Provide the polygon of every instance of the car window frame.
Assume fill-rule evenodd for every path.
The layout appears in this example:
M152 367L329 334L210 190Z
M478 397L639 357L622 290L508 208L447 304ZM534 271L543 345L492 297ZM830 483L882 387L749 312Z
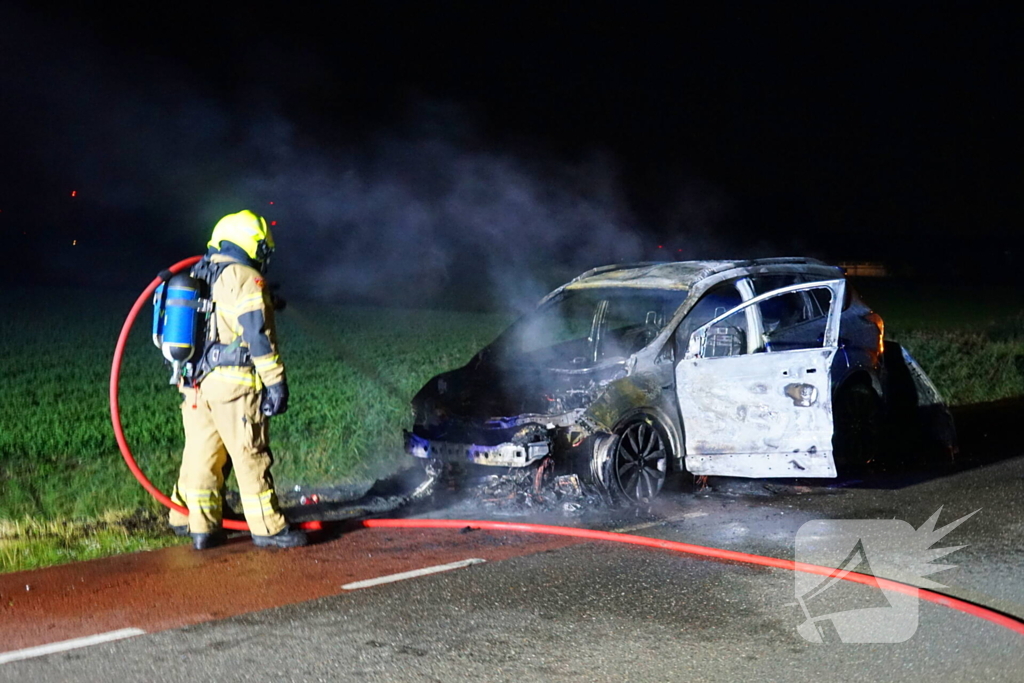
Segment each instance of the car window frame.
M741 306L747 302L753 293L752 286L749 281L749 275L744 274L732 277L716 283L703 292L687 313L679 320L666 338L665 345L673 345L671 356L673 360L684 357L686 353L686 347L682 346L682 340L679 339L681 332L692 318L695 310L705 298L716 291L719 287L732 286L734 290L739 296ZM665 350L664 345L658 352L658 358L663 358ZM690 335L694 331L700 327L690 331Z
M845 301L845 279L840 278L791 285L761 294L747 300L732 309L709 321L692 332L689 337L686 350L682 357L686 360L701 358L715 358L703 356L703 345L700 340L706 337L708 331L711 327L735 314L746 307L746 313L748 321L748 351L745 355L753 355L749 349L752 343L760 344L763 334L759 306L760 302L772 298L793 292L798 292L824 288L831 290L832 297L821 348L838 347L839 335L839 326L842 310L836 310L836 301ZM805 349L788 350L771 352L776 354L807 350ZM756 318L756 325L750 325L750 317ZM722 356L718 358L735 358L740 356ZM747 286L752 287L748 279Z

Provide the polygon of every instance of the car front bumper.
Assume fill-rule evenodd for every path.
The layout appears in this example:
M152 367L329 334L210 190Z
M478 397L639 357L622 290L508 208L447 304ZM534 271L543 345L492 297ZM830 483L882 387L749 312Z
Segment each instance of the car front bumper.
M417 458L439 460L446 462L456 462L487 466L504 467L525 467L533 464L551 453L551 443L547 440L535 441L523 444L508 442L496 445L463 444L439 440L432 440L421 437L411 432L405 431L405 453Z

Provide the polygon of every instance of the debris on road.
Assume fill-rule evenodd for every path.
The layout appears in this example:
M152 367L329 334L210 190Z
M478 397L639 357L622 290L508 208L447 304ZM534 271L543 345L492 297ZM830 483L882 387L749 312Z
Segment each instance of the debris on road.
M584 485L577 473L546 478L543 465L534 471L512 468L506 473L486 476L475 485L470 484L467 488L472 501L497 512L508 514L524 513L530 511L557 511L567 516L578 516L587 508L604 507L607 503L597 490Z

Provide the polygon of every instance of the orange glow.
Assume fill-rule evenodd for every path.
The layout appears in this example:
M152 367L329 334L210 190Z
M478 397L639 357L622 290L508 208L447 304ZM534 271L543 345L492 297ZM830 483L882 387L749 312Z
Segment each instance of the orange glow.
M77 244L77 240L73 240L73 246L76 246Z

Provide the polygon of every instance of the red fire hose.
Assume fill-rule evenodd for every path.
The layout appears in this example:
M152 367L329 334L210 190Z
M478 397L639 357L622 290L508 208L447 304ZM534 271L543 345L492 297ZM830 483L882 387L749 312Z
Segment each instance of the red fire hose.
M461 529L465 528L565 536L590 540L607 541L656 548L717 559L840 578L846 580L904 594L917 596L924 600L983 619L1024 636L1024 624L1021 620L985 607L929 590L878 577L852 572L839 572L834 568L715 548L629 534L580 528L498 521L431 519L367 519L358 523L365 528L421 529L426 528ZM187 509L174 503L149 481L136 462L126 441L120 419L118 388L122 358L128 337L137 316L164 278L159 276L152 281L135 302L123 326L115 349L110 378L110 404L112 424L121 453L133 475L154 498L167 507L187 515ZM177 262L169 270L171 274L178 273L200 260L200 255ZM224 529L248 530L247 524L241 521L223 520ZM301 528L312 530L323 528L321 520L302 523Z

